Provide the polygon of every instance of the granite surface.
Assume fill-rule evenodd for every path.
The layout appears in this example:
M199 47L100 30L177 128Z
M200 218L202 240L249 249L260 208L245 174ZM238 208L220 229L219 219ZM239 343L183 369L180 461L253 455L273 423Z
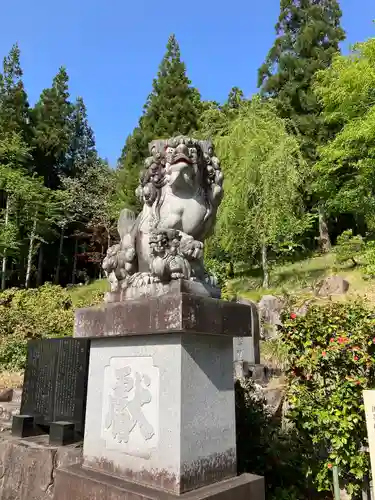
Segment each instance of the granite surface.
M165 335L94 339L91 345L84 447L84 462L85 466L166 491L178 494L236 475L235 412L233 376L232 372L233 356L232 338L224 336L192 335L173 334Z
M106 304L100 306L76 310L74 337L92 338L103 337L168 333L220 335L231 337L243 337L251 335L252 323L252 309L246 305L207 297L184 293L176 293L153 297Z

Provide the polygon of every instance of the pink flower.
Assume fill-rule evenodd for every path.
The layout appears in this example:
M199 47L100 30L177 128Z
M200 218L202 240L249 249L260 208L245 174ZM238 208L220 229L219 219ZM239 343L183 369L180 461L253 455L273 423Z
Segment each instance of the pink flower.
M333 469L331 468L333 467L331 463L328 463L327 466L329 469Z
M296 313L291 313L290 316L291 319L296 319L297 317Z
M353 357L354 361L358 361L359 357L358 359L358 356L354 356L354 359Z
M323 357L325 357L327 353L325 352L327 351L323 351L322 354Z

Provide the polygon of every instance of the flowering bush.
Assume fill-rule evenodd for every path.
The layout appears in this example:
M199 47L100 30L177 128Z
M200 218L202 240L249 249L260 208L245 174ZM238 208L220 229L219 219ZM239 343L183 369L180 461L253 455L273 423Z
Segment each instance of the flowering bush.
M367 433L362 393L363 389L371 389L375 387L374 369L375 365L375 317L364 302L346 303L330 303L322 305L315 305L308 310L306 316L298 316L292 313L285 316L282 331L282 340L288 348L288 396L291 407L288 417L295 425L301 438L305 443L305 457L306 473L311 476L319 491L329 490L332 483L332 474L330 470L334 465L338 465L341 482L354 499L360 492L364 477L369 471L369 455L361 449L367 442Z

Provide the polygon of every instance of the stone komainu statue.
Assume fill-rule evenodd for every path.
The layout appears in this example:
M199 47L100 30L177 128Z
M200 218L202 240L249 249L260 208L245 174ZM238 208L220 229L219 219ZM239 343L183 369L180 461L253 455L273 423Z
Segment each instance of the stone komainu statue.
M218 159L214 155L212 143L180 136L165 140L156 140L149 144L150 157L145 160L145 164L136 193L143 203L143 208L137 219L134 213L126 209L121 212L118 224L120 243L109 248L103 263L103 267L111 284L111 292L106 300L120 300L163 292L167 290L173 280L188 280L190 284L204 290L207 295L216 296L221 295L211 277L206 273L203 263L203 243L214 227L217 210L223 195L223 177Z

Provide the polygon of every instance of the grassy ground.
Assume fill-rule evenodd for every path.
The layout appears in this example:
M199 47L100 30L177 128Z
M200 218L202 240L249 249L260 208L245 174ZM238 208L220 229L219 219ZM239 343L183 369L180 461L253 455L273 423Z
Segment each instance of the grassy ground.
M14 372L2 371L4 372L0 372L0 390L11 388L21 388L23 384L23 380L24 374L23 372Z
M335 261L335 254L330 254L314 256L300 261L271 267L270 277L271 285L269 289L262 289L262 277L260 271L256 269L249 271L246 275L231 280L228 287L239 295L249 299L258 301L264 294L274 294L278 295L286 293L301 294L309 294L316 284L325 277L334 274L340 275L348 281L350 285L348 297L360 295L365 295L375 299L375 280L366 280L363 273L363 269L360 265L354 268L349 266L338 266ZM102 296L109 288L107 280L103 279L84 286L76 286L69 291L74 306L79 307L91 303Z
M103 279L101 280L97 280L87 285L79 286L72 287L69 291L70 296L74 307L82 307L83 305L90 304L96 300L97 296L100 300L100 296L109 290L109 285L107 279Z
M229 284L229 288L234 292L241 296L249 299L258 301L263 295L270 294L280 295L285 293L302 294L310 294L317 283L325 277L334 274L339 275L346 279L350 285L347 297L353 297L359 295L368 297L375 300L375 280L365 280L361 267L338 266L335 261L335 254L328 254L326 255L320 255L296 262L276 266L271 270L270 277L271 287L268 289L262 289L262 278L259 272L255 272L251 275L233 279Z

